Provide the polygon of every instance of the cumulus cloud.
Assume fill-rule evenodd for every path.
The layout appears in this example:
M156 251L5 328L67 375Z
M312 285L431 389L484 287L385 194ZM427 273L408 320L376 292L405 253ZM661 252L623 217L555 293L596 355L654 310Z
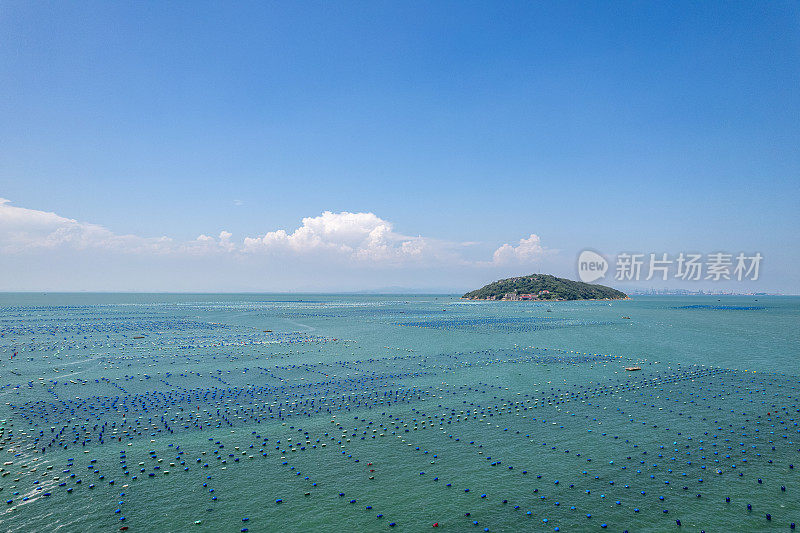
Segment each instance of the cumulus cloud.
M358 260L371 261L397 260L407 258L420 257L427 252L434 252L432 241L421 236L415 237L406 236L394 231L391 223L371 213L334 212L326 211L319 216L303 218L300 227L290 233L282 229L269 232L261 236L244 238L243 251L254 253L260 252L287 251L303 254L318 252L330 252Z
M7 252L66 247L78 249L101 248L123 251L143 251L160 252L169 250L173 242L167 237L153 238L144 238L133 235L118 235L102 226L63 217L55 213L12 206L9 200L0 197L0 249Z
M389 262L443 256L446 245L438 246L434 240L403 235L394 231L391 223L371 213L323 212L320 216L303 218L300 227L292 231L280 229L253 237L246 237L240 244L234 241L232 233L223 230L216 237L203 234L190 241L176 242L166 237L149 238L132 235L119 235L102 226L64 217L55 213L12 206L9 200L0 198L0 249L6 252L23 252L28 250L62 248L87 249L92 248L134 253L151 252L192 255L221 253L245 255L268 253L299 256L326 253L347 259L365 262Z
M103 226L64 217L55 213L13 206L10 201L0 197L0 252L11 253L52 249L86 250L90 249L132 254L157 254L175 256L234 256L241 259L265 256L311 262L335 260L361 265L408 266L496 266L531 263L551 252L541 244L539 236L532 234L515 245L505 244L495 250L491 261L467 260L462 253L479 242L449 242L428 237L405 235L395 230L392 223L372 213L362 212L324 212L318 216L303 218L296 230L279 229L239 240L230 232L224 230L215 236L201 234L193 240L175 241L167 237L146 237L117 234Z
M237 247L231 240L233 234L227 231L223 230L216 238L208 235L202 234L192 241L177 244L172 251L176 253L181 253L185 252L193 255L202 254L226 252L235 252Z
M515 246L507 243L496 249L493 255L492 263L499 265L518 263L530 263L541 259L551 252L542 245L540 237L536 234L532 234L527 238L520 239L519 243Z

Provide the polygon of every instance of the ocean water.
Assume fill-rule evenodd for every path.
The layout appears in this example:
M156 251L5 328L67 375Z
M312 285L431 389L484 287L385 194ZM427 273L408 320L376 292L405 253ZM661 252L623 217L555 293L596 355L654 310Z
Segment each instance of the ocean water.
M646 297L614 302L467 302L451 296L67 294L0 294L0 529L4 531L332 531L427 531L437 526L450 531L781 531L800 521L800 297Z

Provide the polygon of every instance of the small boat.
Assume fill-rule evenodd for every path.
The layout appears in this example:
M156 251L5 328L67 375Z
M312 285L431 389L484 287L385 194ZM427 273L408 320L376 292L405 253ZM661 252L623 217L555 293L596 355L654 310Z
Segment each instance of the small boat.
M133 339L143 339L146 337L142 336L134 336Z
M632 319L628 316L622 316L622 319L630 319L628 320Z
M637 371L641 370L641 367L637 366L632 366L634 367L626 367L625 370L628 371Z

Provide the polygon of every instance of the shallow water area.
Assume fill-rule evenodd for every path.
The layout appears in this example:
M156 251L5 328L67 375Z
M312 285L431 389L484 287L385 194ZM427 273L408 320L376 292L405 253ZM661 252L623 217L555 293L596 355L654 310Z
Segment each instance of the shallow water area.
M0 492L0 525L7 531L55 530L204 531L423 530L436 525L453 530L546 531L787 530L800 520L800 352L800 297L645 297L615 302L467 302L451 296L68 294L4 294L0 296Z

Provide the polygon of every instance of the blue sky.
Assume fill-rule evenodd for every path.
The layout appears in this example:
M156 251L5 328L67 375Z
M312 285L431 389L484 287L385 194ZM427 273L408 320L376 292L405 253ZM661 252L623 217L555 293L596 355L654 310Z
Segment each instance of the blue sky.
M545 270L575 278L576 253L590 247L611 257L618 252L762 252L765 261L757 289L800 292L798 239L800 184L800 7L790 2L563 3L485 2L75 3L7 2L0 5L0 188L0 251L6 271L0 289L271 290L349 290L394 286L459 289L510 275ZM303 227L302 235L261 241L258 253L243 251L246 240L281 231L290 236ZM494 253L505 244L522 248L501 262ZM213 250L197 251L199 235L213 237Z

